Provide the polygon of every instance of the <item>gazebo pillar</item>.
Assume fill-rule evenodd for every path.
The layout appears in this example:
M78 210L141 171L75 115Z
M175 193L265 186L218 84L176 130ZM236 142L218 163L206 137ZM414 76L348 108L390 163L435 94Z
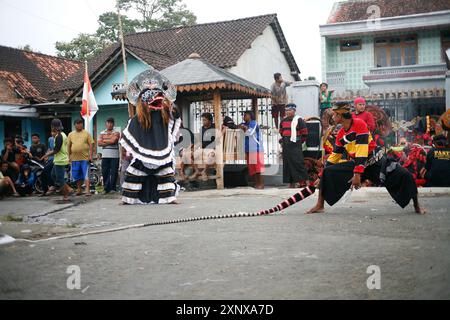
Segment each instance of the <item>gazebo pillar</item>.
M223 138L220 133L219 135L215 140L216 147L215 151L216 155L216 174L218 178L216 180L217 189L224 189L224 167L223 144ZM214 117L216 132L221 132L223 121L221 112L221 95L219 90L215 90L213 99L214 103Z

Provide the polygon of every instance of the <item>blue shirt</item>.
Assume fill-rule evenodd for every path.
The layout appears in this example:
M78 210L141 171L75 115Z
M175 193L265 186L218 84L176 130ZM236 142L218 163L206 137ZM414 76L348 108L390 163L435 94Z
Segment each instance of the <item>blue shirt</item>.
M54 138L52 137L51 136L48 140L48 149L50 150L54 150L55 144ZM49 159L50 160L54 161L52 160L54 160L54 156L50 156Z
M259 126L255 120L253 120L247 123L243 123L248 129L245 133L245 152L248 153L260 152L264 152L262 134Z

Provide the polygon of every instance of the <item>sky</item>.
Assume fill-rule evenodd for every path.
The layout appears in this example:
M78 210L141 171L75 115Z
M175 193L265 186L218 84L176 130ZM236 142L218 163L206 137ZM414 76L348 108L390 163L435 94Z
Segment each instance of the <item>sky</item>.
M98 26L97 19L100 14L109 11L114 11L115 0L0 0L0 45L14 47L30 45L32 49L47 54L56 55L55 45L56 41L69 41L81 33L95 33ZM194 12L198 23L203 23L229 20L272 13L277 13L281 26L300 69L302 79L313 76L321 81L321 46L319 30L319 25L325 24L335 0L183 0L188 9Z

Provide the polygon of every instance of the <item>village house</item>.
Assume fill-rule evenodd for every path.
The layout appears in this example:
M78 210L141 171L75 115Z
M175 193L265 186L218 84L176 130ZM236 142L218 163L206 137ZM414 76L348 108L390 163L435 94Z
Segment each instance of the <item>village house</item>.
M23 136L26 146L31 145L31 137L32 133L38 133L44 141L50 134L50 125L51 117L39 114L38 110L40 105L51 104L55 100L65 99L65 93L61 92L59 97L51 93L60 82L71 76L80 69L82 63L75 61L54 57L38 53L0 46L0 148L3 149L3 140L7 137ZM64 124L70 129L70 122Z
M417 0L413 1L389 0L358 1L352 0L335 3L326 25L319 26L322 39L322 68L324 81L329 83L330 89L335 90L334 99L351 101L358 96L365 96L371 104L383 107L394 120L412 119L417 116L442 114L446 110L445 87L447 68L445 51L450 48L450 0Z

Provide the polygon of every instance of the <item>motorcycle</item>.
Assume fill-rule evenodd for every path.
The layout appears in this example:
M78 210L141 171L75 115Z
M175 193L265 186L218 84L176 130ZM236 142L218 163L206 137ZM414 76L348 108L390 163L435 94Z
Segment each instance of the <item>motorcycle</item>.
M40 162L28 156L25 157L26 162L30 167L32 172L34 173L36 178L35 179L34 185L33 187L36 192L41 193L43 192L42 187L42 176L44 169L44 165Z

